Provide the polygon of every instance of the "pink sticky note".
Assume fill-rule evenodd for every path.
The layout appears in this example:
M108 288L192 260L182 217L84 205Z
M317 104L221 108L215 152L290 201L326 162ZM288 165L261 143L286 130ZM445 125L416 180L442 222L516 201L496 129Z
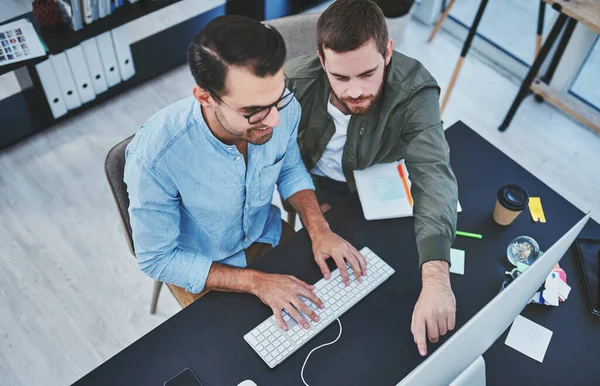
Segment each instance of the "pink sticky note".
M567 283L567 277L566 272L562 269L552 271L558 273L561 280L565 283Z

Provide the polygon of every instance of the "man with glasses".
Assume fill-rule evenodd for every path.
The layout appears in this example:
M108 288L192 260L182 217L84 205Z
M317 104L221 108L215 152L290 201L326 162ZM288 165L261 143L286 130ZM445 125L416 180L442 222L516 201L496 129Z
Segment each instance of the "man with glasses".
M279 209L271 204L275 185L283 198L288 200L298 212L311 238L315 261L329 277L326 258L333 257L347 283L348 279L347 261L358 276L366 273L366 260L354 247L331 231L319 208L312 181L301 159L296 139L301 110L292 91L286 89L283 69L286 53L284 41L277 31L252 19L240 16L224 16L212 20L194 39L188 49L188 60L195 83L192 97L177 102L154 115L141 127L127 148L125 174L130 201L129 209L135 250L141 269L152 278L167 283L180 304L185 307L209 290L253 293L272 309L281 328L288 329L281 315L284 309L306 328L310 328L299 311L318 322L318 316L301 300L302 295L320 308L324 305L313 292L312 286L292 276L264 273L243 267L294 232L291 226L282 222Z

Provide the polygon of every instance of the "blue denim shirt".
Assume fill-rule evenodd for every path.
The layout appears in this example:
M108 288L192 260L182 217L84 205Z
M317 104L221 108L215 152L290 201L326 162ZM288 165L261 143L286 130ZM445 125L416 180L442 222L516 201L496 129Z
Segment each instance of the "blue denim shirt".
M129 212L136 255L142 270L150 277L185 288L188 292L197 293L203 291L212 262L241 267L246 267L245 249L256 241L276 245L281 237L280 210L271 203L276 184L284 200L300 190L315 188L302 161L297 143L297 131L301 113L300 104L295 100L280 113L280 125L274 128L272 139L263 145L248 144L246 162L235 146L222 143L212 133L203 119L200 104L192 97L177 102L152 116L138 131L126 150L125 180L130 200Z

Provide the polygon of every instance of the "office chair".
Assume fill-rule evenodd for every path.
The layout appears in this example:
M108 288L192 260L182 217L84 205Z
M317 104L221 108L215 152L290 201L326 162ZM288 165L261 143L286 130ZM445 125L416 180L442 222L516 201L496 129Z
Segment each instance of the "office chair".
M303 14L271 20L267 23L278 29L286 43L288 59L303 55L317 52L316 39L316 24L320 14ZM132 237L132 233L128 211L129 201L126 185L123 180L125 163L125 149L134 136L132 136L117 144L108 152L105 162L105 173L125 231L126 240L131 254L135 257L135 252ZM155 280L151 302L150 313L154 314L156 310L158 299L163 283ZM284 207L288 212L288 223L295 225L296 213L288 202L283 201Z
M105 174L121 219L130 253L135 258L135 252L132 237L132 231L128 212L129 202L128 194L126 185L124 181L125 153L126 147L134 137L133 135L128 138L115 145L107 154L105 162ZM163 283L159 281L154 282L150 311L151 315L155 313L159 296Z
M303 14L285 17L268 21L267 24L273 26L280 32L286 43L287 55L286 61L303 55L312 54L316 54L317 50L316 37L316 26L320 13L314 13L312 14ZM297 213L288 201L282 199L282 205L287 213L287 222L295 229Z

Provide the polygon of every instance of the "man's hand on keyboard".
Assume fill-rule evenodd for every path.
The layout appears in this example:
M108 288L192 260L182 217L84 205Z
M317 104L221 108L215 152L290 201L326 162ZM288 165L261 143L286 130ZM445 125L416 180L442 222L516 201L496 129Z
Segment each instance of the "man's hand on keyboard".
M446 334L449 330L453 330L455 325L456 301L450 285L448 262L443 261L430 261L423 264L422 269L422 279L423 283L422 290L413 312L411 330L420 353L423 356L427 354L427 335L431 343L436 343L440 337Z
M349 285L349 276L346 261L350 264L358 281L361 282L361 276L366 275L366 261L363 255L345 240L330 230L321 232L312 239L313 251L316 263L318 264L325 279L329 279L330 275L330 271L325 260L330 257L333 258L340 272L344 284Z
M283 319L282 310L286 310L296 321L306 329L310 327L308 322L301 316L300 311L309 317L312 321L319 322L319 316L299 298L301 296L311 301L319 308L323 308L323 302L313 293L314 287L292 276L287 275L259 273L253 293L264 303L272 309L278 326L287 332L288 327Z

